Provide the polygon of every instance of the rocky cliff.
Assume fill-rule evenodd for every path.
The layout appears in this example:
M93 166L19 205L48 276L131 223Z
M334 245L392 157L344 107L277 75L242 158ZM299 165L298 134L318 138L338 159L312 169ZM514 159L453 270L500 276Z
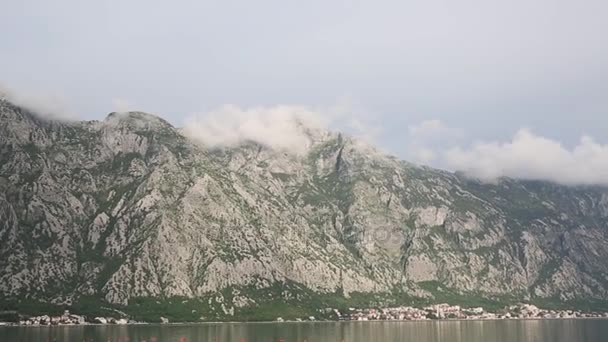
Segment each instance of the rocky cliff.
M573 299L608 299L608 191L600 187L569 187L548 183L502 179L490 185L455 174L402 162L354 139L338 134L303 129L310 138L305 154L293 155L248 142L236 148L210 149L190 139L162 119L142 112L112 113L103 121L71 122L46 121L4 100L0 100L0 295L5 298L30 298L57 303L71 302L83 296L97 296L110 303L126 304L135 298L212 298L226 315L259 304L267 290L280 284L282 300L297 298L302 293L335 294L349 298L352 293L400 293L431 300L440 291L492 298L575 300Z

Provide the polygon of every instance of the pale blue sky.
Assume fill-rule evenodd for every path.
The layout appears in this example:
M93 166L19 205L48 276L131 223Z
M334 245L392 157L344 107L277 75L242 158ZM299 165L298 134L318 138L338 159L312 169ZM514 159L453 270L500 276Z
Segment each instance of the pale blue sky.
M388 150L406 158L407 127L433 118L465 132L460 137L462 145L478 140L508 141L522 126L571 147L584 133L608 144L608 38L608 2L604 0L567 1L563 0L505 0L299 1L66 1L3 0L0 13L0 83L19 91L60 95L72 111L87 119L102 118L120 102L127 101L139 109L161 115L180 126L186 116L228 104L244 106L285 104L311 106L330 106L347 99L356 110L378 118L383 130L377 141Z

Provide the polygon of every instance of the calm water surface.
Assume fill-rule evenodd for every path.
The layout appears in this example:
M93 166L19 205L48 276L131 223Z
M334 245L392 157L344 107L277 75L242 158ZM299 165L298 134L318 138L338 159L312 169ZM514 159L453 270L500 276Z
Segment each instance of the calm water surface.
M130 342L163 342L167 341L182 342L305 342L384 342L401 341L424 342L529 342L608 342L608 320L530 320L526 321L444 321L422 322L381 322L309 323L252 323L180 325L98 326L20 327L0 327L0 342L22 342L47 341L70 342L95 341Z

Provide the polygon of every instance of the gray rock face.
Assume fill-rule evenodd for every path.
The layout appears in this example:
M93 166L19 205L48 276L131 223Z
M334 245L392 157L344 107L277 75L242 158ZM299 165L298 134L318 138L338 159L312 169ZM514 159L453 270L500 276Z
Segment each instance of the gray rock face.
M232 149L209 149L192 141L162 119L143 113L111 114L103 121L65 123L45 121L0 99L0 295L25 296L62 303L84 295L98 295L113 303L125 303L133 297L197 297L232 287L232 303L224 303L226 312L255 303L255 291L286 282L321 293L386 292L398 289L417 296L433 296L429 284L477 295L573 299L578 298L608 299L608 191L599 187L567 187L541 182L527 182L504 179L495 184L484 184L452 173L411 165L380 153L348 137L326 132L311 135L311 144L305 155L290 155L250 143Z

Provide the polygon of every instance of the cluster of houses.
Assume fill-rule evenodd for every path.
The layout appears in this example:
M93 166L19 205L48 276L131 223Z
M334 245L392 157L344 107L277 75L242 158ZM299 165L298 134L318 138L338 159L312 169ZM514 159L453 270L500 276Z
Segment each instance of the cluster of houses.
M72 314L66 310L63 315L57 316L51 316L47 315L35 316L19 321L18 325L73 325L93 323L100 324L126 324L131 323L126 319L119 319L107 317L96 317L88 321L84 316Z
M446 319L545 319L568 318L608 318L608 312L583 312L579 310L552 310L542 309L530 304L521 304L510 306L496 312L488 312L482 307L466 308L456 305L451 305L443 303L420 308L405 306L378 309L372 308L362 309L350 308L344 312L334 309L325 309L334 312L340 321L417 320ZM67 310L60 316L52 316L46 315L30 317L19 321L18 325L57 325L98 324L126 324L139 323L122 318L118 319L107 317L96 317L88 320L85 316L72 314ZM315 317L311 316L306 319L299 319L296 321L316 321ZM168 319L161 317L161 323L169 323ZM283 318L276 318L281 322Z
M367 309L359 309L351 308L346 312L335 311L341 321L398 320L419 320L442 319L520 319L563 318L608 318L608 312L604 313L584 312L576 310L550 310L542 309L530 304L521 304L511 306L497 312L488 312L482 307L466 308L456 305L451 305L443 303L420 308L405 306L389 308L375 309L371 308Z
M507 312L500 316L503 318L520 318L524 319L539 318L608 318L608 312L583 312L579 310L550 310L542 309L530 304L522 304L518 305L514 305L507 308Z
M337 312L339 319L348 321L351 320L361 321L378 320L418 320L441 319L464 319L468 317L482 318L486 318L487 314L482 308L464 309L459 306L454 306L447 304L438 304L422 308L417 308L409 306L405 306L377 309L360 309L350 308L347 312L343 313Z

